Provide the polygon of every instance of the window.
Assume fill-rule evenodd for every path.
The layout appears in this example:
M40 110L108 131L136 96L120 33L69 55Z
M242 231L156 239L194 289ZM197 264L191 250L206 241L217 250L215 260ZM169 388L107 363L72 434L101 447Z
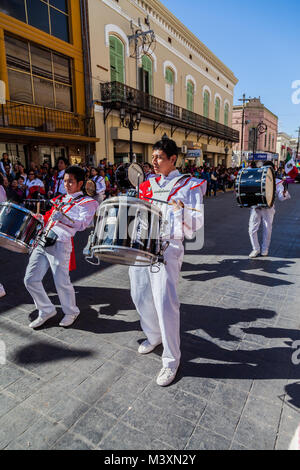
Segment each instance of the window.
M67 0L0 0L0 11L15 18L67 42L69 42L69 18L67 5L68 5Z
M194 110L194 86L193 82L189 81L187 83L187 110L192 111Z
M152 90L153 70L152 61L149 56L145 55L142 58L141 78L142 90L143 91L149 94L152 94Z
M68 111L73 111L71 67L71 60L64 56L62 56L51 50L42 48L30 42L21 40L7 35L5 37L6 58L7 62L10 97L11 101L18 101Z
M0 11L21 21L26 22L26 14L24 0L1 0L0 3Z
M174 81L175 81L174 77L174 73L172 69L168 68L166 68L165 75L165 87L166 97L166 101L172 104L174 103Z
M204 91L203 100L203 116L207 118L209 117L209 105L210 95L208 91L206 90Z
M224 109L224 125L228 126L229 120L229 107L228 103L226 103Z
M216 97L215 102L215 121L218 122L219 122L220 118L220 98Z
M110 52L110 61L111 77L111 81L116 81L121 83L125 83L124 74L124 46L121 40L120 41L116 36L109 36Z

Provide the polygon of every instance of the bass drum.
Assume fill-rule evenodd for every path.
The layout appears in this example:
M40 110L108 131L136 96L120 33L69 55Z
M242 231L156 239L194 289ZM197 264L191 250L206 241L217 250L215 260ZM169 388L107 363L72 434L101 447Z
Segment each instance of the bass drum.
M35 214L23 207L9 202L0 203L0 245L10 251L21 253L28 253L38 235L43 228L44 224L42 216Z
M237 202L241 207L250 207L252 206L265 207L269 208L273 206L275 198L276 187L274 170L269 166L265 166L258 168L245 168L240 170L237 176L235 187Z
M121 196L106 200L101 204L95 230L91 248L91 252L93 256L103 261L124 265L139 266L147 266L156 263L161 252L161 240L160 235L162 223L162 218L161 211L156 207L148 203L132 197Z

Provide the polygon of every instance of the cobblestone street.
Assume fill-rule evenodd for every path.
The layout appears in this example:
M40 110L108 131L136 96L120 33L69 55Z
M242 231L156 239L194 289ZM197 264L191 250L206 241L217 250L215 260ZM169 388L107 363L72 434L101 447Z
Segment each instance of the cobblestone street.
M162 450L223 449L287 449L300 419L300 366L292 363L296 340L300 341L299 291L300 287L300 225L299 188L296 184L289 187L292 199L283 203L277 202L269 258L248 259L251 249L248 234L249 210L237 207L233 193L218 193L217 198L205 199L205 247L199 252L189 251L185 257L180 280L182 363L174 383L164 389L156 385L155 380L161 366L161 347L145 357L137 353L138 344L144 337L139 324L139 319L130 298L128 267L104 264L99 267L88 264L81 254L87 239L87 232L79 234L76 239L78 269L71 274L81 314L74 325L65 329L58 326L62 312L35 332L27 326L37 315L23 282L28 257L1 249L1 280L8 294L0 300L0 338L6 346L6 363L0 366L0 449L158 449ZM49 272L44 285L57 306L58 300Z

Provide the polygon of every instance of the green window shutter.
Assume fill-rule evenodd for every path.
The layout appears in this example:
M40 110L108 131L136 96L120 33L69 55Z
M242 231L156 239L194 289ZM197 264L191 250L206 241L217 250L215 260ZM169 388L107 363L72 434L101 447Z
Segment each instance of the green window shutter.
M174 75L173 71L169 68L167 68L166 71L165 75L165 79L168 84L173 85L174 83Z
M229 107L228 103L225 104L224 113L224 125L228 126L229 118Z
M206 91L204 92L203 107L203 113L204 117L208 118L209 116L209 102L210 96L208 91Z
M124 84L124 46L122 42L118 38L114 36L110 36L109 40L110 50L110 59L111 77L111 81L117 81Z
M219 122L220 118L220 99L218 98L216 98L215 103L215 121L218 122Z
M190 81L188 81L187 86L187 108L189 111L193 111L194 109L194 84Z
M152 94L152 90L153 74L153 69L152 60L146 55L145 54L142 58L142 67L147 73L148 71L148 79L149 81L148 86L149 90L149 94Z

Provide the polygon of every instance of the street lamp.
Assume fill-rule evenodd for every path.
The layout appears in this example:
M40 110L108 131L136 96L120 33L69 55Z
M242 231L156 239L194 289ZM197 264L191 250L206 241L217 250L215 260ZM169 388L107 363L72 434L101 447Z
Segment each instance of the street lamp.
M131 104L134 98L132 92L129 92L127 99L129 103L129 109L127 118L126 116L126 110L123 106L120 110L120 119L122 127L128 128L130 133L130 137L129 141L130 145L130 163L134 162L133 161L133 131L139 129L139 127L141 120L141 115L140 111L133 111L132 106Z
M252 161L254 161L254 159L256 151L257 144L257 140L260 135L265 133L267 130L267 125L262 121L261 120L255 128L252 128L252 137L253 153L253 157Z

